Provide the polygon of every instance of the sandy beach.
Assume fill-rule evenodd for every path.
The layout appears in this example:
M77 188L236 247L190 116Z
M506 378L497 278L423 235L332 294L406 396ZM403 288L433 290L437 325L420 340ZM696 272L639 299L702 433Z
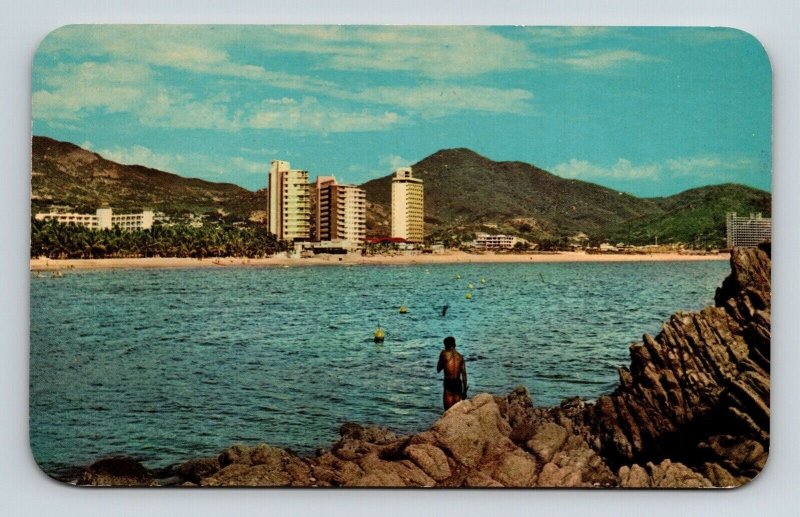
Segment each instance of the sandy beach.
M49 259L30 259L30 270L36 271L79 269L98 269L127 268L145 269L149 268L244 267L278 267L354 265L389 265L471 263L537 263L560 262L643 262L729 260L729 253L707 254L656 253L648 254L589 254L582 252L537 253L527 254L505 254L491 253L475 254L456 251L442 254L388 255L365 256L357 255L322 255L309 258L288 258L283 254L268 258L253 259L243 258L207 258L203 259L166 257L148 258L70 259L61 260Z

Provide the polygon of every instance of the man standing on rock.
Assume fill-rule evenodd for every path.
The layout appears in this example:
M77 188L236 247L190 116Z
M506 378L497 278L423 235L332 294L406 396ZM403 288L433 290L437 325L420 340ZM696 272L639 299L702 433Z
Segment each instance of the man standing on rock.
M456 346L456 342L454 337L450 336L444 339L444 343L445 349L441 351L437 366L437 372L444 370L444 381L443 402L445 411L458 402L466 398L467 388L467 374L465 362L462 355L455 350Z

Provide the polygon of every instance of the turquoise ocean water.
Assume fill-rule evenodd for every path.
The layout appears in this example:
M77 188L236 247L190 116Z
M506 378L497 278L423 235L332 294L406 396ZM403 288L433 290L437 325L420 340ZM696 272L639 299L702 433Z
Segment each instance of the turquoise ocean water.
M471 396L484 391L503 395L519 383L527 386L537 405L552 405L573 395L591 399L615 389L617 367L629 364L628 346L645 332L656 333L664 320L677 310L695 310L712 303L714 291L730 270L726 261L696 262L443 265L75 271L58 278L31 278L30 439L35 459L48 472L86 464L106 455L123 454L140 458L149 468L215 453L234 443L267 443L305 453L332 445L342 422L376 423L406 434L426 429L441 413L441 379L434 371L443 336L454 335L468 364ZM379 323L387 332L383 345L373 344L372 333ZM407 305L409 314L399 315L399 305ZM449 304L447 315L441 318L441 306Z

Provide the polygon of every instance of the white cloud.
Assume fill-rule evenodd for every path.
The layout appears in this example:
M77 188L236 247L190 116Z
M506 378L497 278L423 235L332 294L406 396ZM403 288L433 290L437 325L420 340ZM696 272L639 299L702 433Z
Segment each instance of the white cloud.
M375 87L351 94L343 94L344 97L367 102L397 106L416 111L425 116L438 116L457 111L476 111L518 113L531 110L528 101L534 96L530 91L519 89L504 89L476 86L456 86L445 84L430 84L416 87Z
M242 123L248 127L256 129L280 129L293 131L330 133L385 130L405 122L406 118L397 113L389 111L378 112L365 110L357 111L347 111L331 106L325 106L313 97L306 97L299 101L287 98L279 99L268 99L246 111L252 114Z
M100 63L88 61L75 65L60 65L49 71L44 78L44 87L32 94L33 118L68 120L77 120L82 110L99 109L110 113L128 111L143 98L150 76L150 69L144 65L115 63Z
M609 167L593 164L584 160L573 159L555 166L550 170L554 173L565 178L594 179L651 180L685 177L694 177L722 179L726 176L734 176L741 173L758 168L759 164L752 158L740 156L726 157L718 155L700 155L668 159L658 163L635 165L628 160L620 158L615 164Z
M230 163L233 169L244 172L255 174L265 174L269 173L270 165L268 161L258 162L251 161L238 156L231 159Z
M673 176L709 176L752 169L757 166L756 162L749 158L740 157L736 158L725 158L718 156L697 156L693 157L685 157L667 160L666 164Z
M602 50L598 51L581 51L574 54L561 60L564 64L580 69L587 70L602 70L612 68L626 63L633 62L649 61L655 59L651 57L636 51L626 50Z
M276 148L271 148L267 147L263 148L241 147L240 146L239 151L244 153L262 156L269 156L267 157L277 156L281 151Z
M505 70L532 68L538 66L536 56L532 54L524 42L511 40L482 27L380 27L341 31L351 37L332 45L330 39L320 40L324 45L333 50L327 66L347 70L394 70L412 72L430 77L457 77L490 73Z
M233 62L229 54L227 47L244 47L260 48L279 34L258 26L190 26L168 25L95 25L91 26L66 26L50 34L38 49L40 53L69 55L85 59L93 57L120 63L124 66L134 63L144 66L168 67L189 72L211 76L240 78L257 81L276 87L313 91L337 86L333 83L309 76L269 70L259 65Z
M693 45L714 43L746 38L750 36L746 33L737 29L723 27L684 27L676 29L671 33L673 38L678 42L691 44Z
M165 89L160 89L157 93L146 101L138 111L137 115L140 122L146 126L157 127L232 130L238 130L240 113L230 114L228 108L230 98L227 94L221 93L211 97L199 100L190 94L182 93L171 93Z
M649 57L629 50L581 51L563 58L544 58L531 52L528 42L509 38L486 27L352 27L330 26L69 26L50 34L38 51L50 55L55 63L64 55L89 61L40 69L45 85L33 94L33 118L51 123L81 120L94 110L129 113L144 126L224 130L284 128L291 131L334 132L384 130L414 121L413 117L438 117L465 111L533 114L533 93L525 89L495 87L465 83L465 77L540 66L544 63L598 71ZM312 73L316 69L404 71L427 79L411 85L369 86L324 80ZM225 92L238 92L243 80L286 91L289 96L245 107ZM530 29L553 39L582 39L603 34L603 28L579 27ZM284 71L287 53L306 55L307 75ZM184 74L204 76L204 87L189 91L188 84L196 78ZM327 101L297 103L290 92Z
M148 25L68 26L51 33L38 50L47 53L68 53L75 56L101 56L110 54L115 58L217 74L287 82L300 87L325 87L325 81L318 82L312 75L296 75L270 71L268 66L234 64L227 49L244 47L260 51L263 60L275 59L277 53L290 52L308 54L320 67L347 70L390 70L409 71L429 77L464 76L507 70L537 67L537 58L524 42L507 38L485 27L341 26L202 26Z
M157 153L144 146L138 145L134 145L128 148L118 147L107 149L90 149L107 159L121 164L132 165L141 165L152 168L170 172L174 172L180 168L186 161L185 156L178 154L167 154Z
M265 176L269 169L269 162L252 161L238 156L229 157L205 154L195 154L189 155L153 152L150 148L140 145L134 145L130 147L117 147L102 149L87 148L109 160L126 165L140 165L168 172L179 174L186 177L196 177L216 181L225 180L219 176L226 176L232 179L243 174Z
M568 162L559 164L552 168L552 172L560 176L567 178L590 179L614 179L637 180L656 180L660 169L658 165L647 165L635 166L628 160L620 158L615 164L609 167L599 166L583 160L572 159Z
M619 31L617 28L594 26L576 26L548 27L527 27L526 31L535 43L547 45L554 45L575 44L582 43L589 39L606 36L613 30Z
M380 156L379 161L381 168L390 169L388 170L393 171L400 167L405 167L410 166L414 161L407 159L395 154L389 154Z

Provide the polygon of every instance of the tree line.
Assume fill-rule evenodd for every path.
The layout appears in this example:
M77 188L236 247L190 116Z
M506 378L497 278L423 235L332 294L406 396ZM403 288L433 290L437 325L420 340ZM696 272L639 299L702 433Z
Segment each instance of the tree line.
M268 256L288 249L287 243L279 240L262 225L252 224L244 226L222 225L194 227L186 225L166 225L156 224L149 230L124 231L117 227L112 229L94 230L83 226L63 224L56 221L40 221L33 219L31 223L31 258L44 257L55 259L131 258L148 257L186 257L195 258L218 257L241 257L256 258Z

